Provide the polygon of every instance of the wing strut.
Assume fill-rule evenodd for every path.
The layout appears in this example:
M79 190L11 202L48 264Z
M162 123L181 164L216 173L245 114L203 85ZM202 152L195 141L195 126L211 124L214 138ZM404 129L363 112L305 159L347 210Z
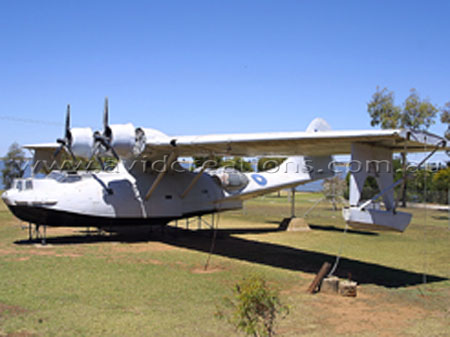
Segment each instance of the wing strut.
M364 210L364 209L386 193L390 190L392 190L397 186L402 183L406 182L406 174L405 176L386 188L382 191L367 201L365 202L360 206L359 205L359 210ZM441 146L445 146L445 142L439 142L435 147L433 151L432 151L424 158L421 161L416 167L416 169L418 169L432 156L439 150ZM396 204L394 204L394 212L395 210Z
M181 199L184 199L186 196L192 189L195 186L205 170L207 168L206 165L203 165L200 170L192 180L188 186L185 190L181 195Z
M170 165L176 157L176 156L175 152L171 152L171 153L165 162L164 165L163 169L161 170L151 186L147 193L145 197L146 202L147 201L153 193L164 177L165 175L169 170L168 164L169 165Z
M350 207L343 209L343 214L344 218L349 225L353 227L367 229L388 229L403 232L409 224L411 219L411 214L397 211L394 195L394 188L404 181L402 178L394 183L392 168L392 149L384 147L360 143L352 143L352 152L350 184ZM361 200L364 183L369 175L375 178L381 192L376 195L367 201ZM421 167L437 150L445 145L445 141L440 141L435 144L435 148L419 163L417 167ZM380 197L384 198L383 199L385 210L380 209L374 202Z

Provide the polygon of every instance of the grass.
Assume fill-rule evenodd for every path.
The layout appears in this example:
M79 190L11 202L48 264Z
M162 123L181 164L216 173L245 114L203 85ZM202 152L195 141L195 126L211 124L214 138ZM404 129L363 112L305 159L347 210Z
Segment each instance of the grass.
M414 215L412 223L403 234L390 232L376 233L353 231L343 234L344 224L339 212L332 211L329 204L321 202L306 220L315 228L309 232L280 232L275 229L282 218L289 215L290 209L286 196L271 195L247 202L243 211L225 213L220 216L218 238L208 271L203 270L211 244L210 233L207 229L197 230L197 225L191 225L191 230L173 229L163 235L157 228L146 238L85 235L84 231L58 228L48 230L49 244L46 248L26 242L27 233L4 206L0 203L0 336L211 336L238 335L229 325L214 318L216 306L238 280L250 274L263 275L272 286L281 290L282 300L291 307L291 314L279 324L278 330L281 336L442 336L447 334L450 302L450 244L449 217L445 212L420 210L410 210ZM346 278L349 272L360 284L357 298L346 298L324 294L306 295L305 290L324 261L333 262L340 249L343 257L336 274ZM297 205L296 212L299 217L322 195L310 193L300 193L296 195ZM425 273L427 284L421 283Z

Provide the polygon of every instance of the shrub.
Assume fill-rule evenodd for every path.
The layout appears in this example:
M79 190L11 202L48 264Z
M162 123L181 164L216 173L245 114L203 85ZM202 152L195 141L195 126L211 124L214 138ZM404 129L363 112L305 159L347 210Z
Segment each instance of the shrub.
M223 309L219 309L216 314L217 318L224 319L238 330L244 332L247 336L262 337L270 337L276 335L274 330L277 317L285 317L289 311L287 306L281 303L278 292L274 289L270 289L264 279L256 276L243 279L234 286L232 297L225 297L223 300Z

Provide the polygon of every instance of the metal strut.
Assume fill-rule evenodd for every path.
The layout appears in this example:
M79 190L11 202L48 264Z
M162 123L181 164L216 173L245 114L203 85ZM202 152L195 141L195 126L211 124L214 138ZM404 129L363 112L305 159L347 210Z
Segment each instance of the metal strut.
M28 232L29 238L28 238L30 242L31 242L33 238L32 235L32 224L30 223L28 223Z
M295 218L296 217L295 212L295 196L296 190L295 192L295 187L293 187L291 191L291 218Z
M405 183L407 179L407 175L405 173L404 177L398 180L389 186L384 189L373 197L364 203L358 208L362 210L371 204L386 193L400 184ZM416 168L419 169L430 157L434 155L435 152L439 150L439 146L440 147L444 144L445 146L445 141L442 141L437 144L436 145L432 152L431 152L418 164ZM396 203L394 206L394 212L398 203L398 199Z
M181 199L184 199L186 196L192 189L195 186L205 170L206 170L206 165L202 165L201 169L192 180L188 186L185 190L181 195Z
M43 228L43 233L42 242L41 240L42 245L46 245L46 227L48 226L44 225L43 227L44 229Z
M164 168L163 169L158 175L148 191L145 197L146 202L147 201L156 189L157 187L160 183L169 169L168 169L167 165L171 163L173 163L172 162L176 156L175 152L171 152L171 153L167 159L164 164Z

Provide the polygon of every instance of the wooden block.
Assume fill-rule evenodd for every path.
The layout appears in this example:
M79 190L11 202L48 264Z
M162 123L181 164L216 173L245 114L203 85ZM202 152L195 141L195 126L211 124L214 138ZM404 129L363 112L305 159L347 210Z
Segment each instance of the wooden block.
M320 288L320 292L322 292L332 294L337 294L339 290L339 278L332 276L333 277L328 277L323 280Z
M307 291L307 292L312 294L312 293L316 292L316 290L319 286L323 279L331 268L331 264L327 262L325 262L322 266L315 278L309 287Z
M357 295L357 283L352 281L347 281L347 280L339 283L339 291L340 295L350 297L356 297Z

